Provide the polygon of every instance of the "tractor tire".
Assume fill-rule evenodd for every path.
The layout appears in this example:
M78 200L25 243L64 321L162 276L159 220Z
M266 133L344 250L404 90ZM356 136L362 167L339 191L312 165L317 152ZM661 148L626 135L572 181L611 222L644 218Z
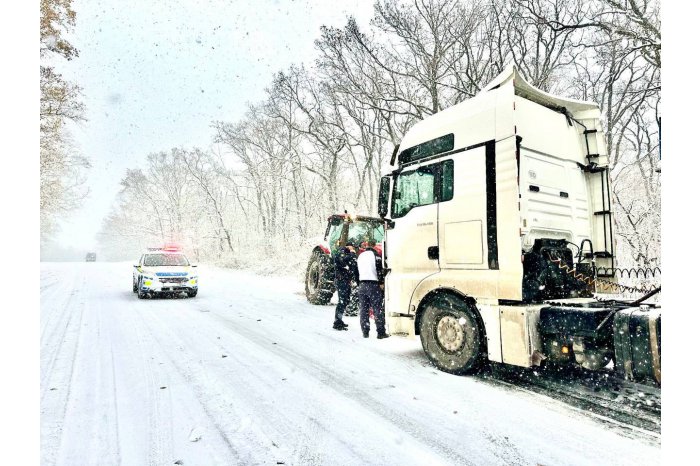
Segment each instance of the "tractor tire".
M359 307L358 286L352 288L349 302L344 312L345 316L357 316L359 313Z
M335 274L330 256L325 254L318 250L314 250L307 267L305 281L305 290L307 299L310 303L318 305L325 305L329 303L335 291L334 278Z
M443 294L434 297L426 304L421 318L420 331L421 342L424 350L430 361L438 368L443 371L454 374L465 374L474 373L482 367L486 359L485 338L474 306L453 295Z

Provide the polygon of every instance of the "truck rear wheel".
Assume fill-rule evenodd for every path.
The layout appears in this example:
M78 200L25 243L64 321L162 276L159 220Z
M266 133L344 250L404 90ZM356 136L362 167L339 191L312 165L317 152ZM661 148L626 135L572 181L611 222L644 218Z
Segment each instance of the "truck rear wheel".
M305 282L305 288L307 300L313 304L324 305L329 303L335 290L334 281L334 272L330 257L318 250L314 251L307 267Z
M430 361L441 370L455 374L466 374L475 372L482 366L485 360L485 343L476 312L472 305L455 296L442 294L435 296L425 306L420 325L421 341L424 350Z

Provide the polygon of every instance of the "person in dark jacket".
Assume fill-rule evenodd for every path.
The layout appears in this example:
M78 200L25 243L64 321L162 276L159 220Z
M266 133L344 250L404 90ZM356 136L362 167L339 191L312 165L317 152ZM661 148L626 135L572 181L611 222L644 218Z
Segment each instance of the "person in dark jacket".
M385 328L384 295L383 291L384 281L384 277L381 257L374 248L376 244L373 240L369 240L367 248L358 256L357 261L358 278L359 282L358 294L360 311L360 323L364 339L368 338L370 329L369 314L370 307L373 308L378 339L389 338Z
M338 294L338 301L335 312L335 319L332 327L337 330L347 330L348 325L344 323L342 319L346 308L350 301L352 287L353 283L357 283L357 272L355 247L351 244L347 244L346 246L338 247L337 251L333 258L335 271L335 283Z

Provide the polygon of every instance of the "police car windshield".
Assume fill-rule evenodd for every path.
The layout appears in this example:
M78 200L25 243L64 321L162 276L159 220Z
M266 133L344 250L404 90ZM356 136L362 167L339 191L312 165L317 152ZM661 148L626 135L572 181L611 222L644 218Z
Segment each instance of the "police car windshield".
M185 266L190 265L184 255L180 254L147 254L144 259L144 266Z

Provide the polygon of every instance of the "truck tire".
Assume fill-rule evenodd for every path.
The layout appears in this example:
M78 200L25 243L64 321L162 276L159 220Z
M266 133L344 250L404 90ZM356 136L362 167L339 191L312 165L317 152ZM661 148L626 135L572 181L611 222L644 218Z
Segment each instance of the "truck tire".
M329 303L335 290L334 281L334 271L330 257L318 250L315 250L312 255L307 267L305 281L305 290L307 299L310 303L318 305L325 305Z
M477 315L476 309L462 299L450 294L439 294L434 297L425 305L420 324L420 335L423 348L430 361L441 370L453 374L467 374L476 372L483 364L485 360L485 339Z

